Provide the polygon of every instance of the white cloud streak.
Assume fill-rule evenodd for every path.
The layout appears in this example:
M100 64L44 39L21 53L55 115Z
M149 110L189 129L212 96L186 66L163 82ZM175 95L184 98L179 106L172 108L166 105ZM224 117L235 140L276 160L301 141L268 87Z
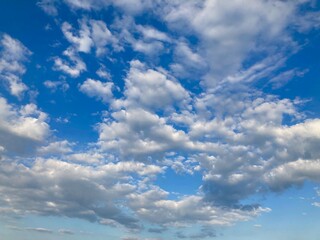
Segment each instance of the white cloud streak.
M25 47L19 40L13 38L7 34L2 34L0 37L0 79L5 82L5 84L8 88L11 94L21 99L23 93L29 88L22 82L21 78L26 71L24 63L28 60L28 57L32 54L30 50Z

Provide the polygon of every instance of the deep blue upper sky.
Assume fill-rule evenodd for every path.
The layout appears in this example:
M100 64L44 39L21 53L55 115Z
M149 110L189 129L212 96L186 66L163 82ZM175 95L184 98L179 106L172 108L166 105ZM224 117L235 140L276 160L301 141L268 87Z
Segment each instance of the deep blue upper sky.
M0 225L1 239L110 239L133 240L202 239L297 239L316 240L319 234L316 223L320 213L320 191L318 187L320 179L320 94L319 68L320 60L320 7L318 1L310 0L285 1L275 0L190 1L176 0L43 0L31 1L0 1Z

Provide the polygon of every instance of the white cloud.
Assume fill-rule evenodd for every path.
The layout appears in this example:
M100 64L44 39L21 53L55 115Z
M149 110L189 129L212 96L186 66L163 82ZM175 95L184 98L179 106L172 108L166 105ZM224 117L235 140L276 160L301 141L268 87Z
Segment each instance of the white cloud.
M255 224L255 225L252 226L256 228L261 228L263 226L259 224Z
M71 230L67 229L60 229L57 231L61 234L64 234L71 235L75 234L75 232Z
M96 99L100 100L105 103L110 102L113 96L112 91L113 86L114 88L114 84L111 82L103 82L96 80L91 79L87 79L86 81L82 83L79 87L79 90L84 93L90 97L96 98Z
M63 81L55 81L47 80L43 83L44 85L44 86L50 89L54 92L58 90L56 89L60 89L64 92L68 90L70 86L69 85L67 82L62 80Z
M113 113L111 119L105 119L105 123L101 123L99 127L99 144L103 150L111 150L126 157L141 161L145 161L148 156L153 156L162 155L168 151L177 151L185 148L189 145L193 145L189 141L188 136L182 131L177 130L167 124L164 118L161 118L157 115L142 109L131 109L127 111L123 110Z
M116 35L122 45L125 46L129 45L134 51L142 53L149 57L154 58L162 55L169 52L168 47L172 43L172 39L166 33L162 32L155 28L151 26L147 25L140 25L136 24L134 19L129 16L125 16L122 18L116 19L112 26L116 31Z
M206 157L202 155L199 159L202 168L208 170L204 177L204 190L212 201L222 204L237 204L238 200L246 198L248 195L264 191L267 185L273 191L283 190L293 185L301 184L308 179L315 181L320 181L315 176L316 172L320 172L317 167L319 156L319 152L315 146L320 140L318 132L319 124L318 119L303 122L289 126L283 125L283 115L290 115L295 118L297 113L292 102L288 100L265 102L261 99L257 99L251 103L252 107L246 106L240 116L235 119L229 119L228 122L215 124L211 123L208 126L199 124L195 125L193 136L197 137L206 136L208 140L217 138L224 144L219 146L214 155ZM218 134L221 130L226 134ZM267 176L261 180L261 175ZM298 159L310 159L304 161ZM311 167L314 171L312 174Z
M19 153L32 152L35 146L41 144L42 140L43 142L49 134L50 130L49 126L46 122L47 118L46 114L37 109L37 106L33 104L28 104L20 107L19 109L9 104L4 98L0 98L0 140L0 144L9 154L14 153Z
M239 202L251 195L268 190L277 191L271 180L263 179L259 176L267 175L282 164L289 164L301 158L314 161L320 157L319 151L315 147L319 141L318 126L318 119L303 121L304 116L297 111L297 106L301 103L295 100L281 99L271 95L266 95L258 91L247 92L246 80L238 80L230 86L230 78L224 82L224 88L218 88L210 93L204 93L194 98L169 76L164 72L147 69L145 65L138 61L133 61L126 78L124 98L113 102L114 112L99 125L99 139L98 144L103 152L111 152L124 158L142 161L151 160L160 162L169 166L177 172L185 172L191 174L195 171L202 171L203 177L203 184L201 190L205 195L205 199L218 206L227 206L233 209L249 209L256 208L255 204L243 206ZM303 181L284 183L284 189L293 184L300 184L307 179L319 180L306 173L302 177ZM176 84L174 93L170 93L171 89L167 88L167 82ZM169 104L175 104L175 111L170 111ZM255 70L249 70L253 72L244 74L255 76ZM189 99L187 103L194 104L191 108L183 100ZM159 115L156 110L164 108L164 111ZM153 99L161 99L161 103ZM243 79L239 74L238 79ZM236 89L238 94L233 94Z
M237 71L233 74L229 75L225 78L223 80L221 84L221 85L225 84L229 84L246 83L255 82L271 76L274 72L275 71L282 67L287 59L281 52L265 58L260 61L259 61L247 68L240 71Z
M106 118L99 128L100 135L99 144L103 151L111 151L124 157L141 161L151 160L160 160L178 172L184 172L203 171L203 183L202 190L205 194L205 199L217 205L229 206L235 209L251 208L256 205L242 206L239 202L252 194L267 190L278 191L295 184L302 184L306 179L319 180L307 172L293 172L291 177L282 181L272 181L267 178L260 178L270 174L283 164L288 170L292 164L300 158L309 159L315 175L319 171L314 165L319 158L320 154L316 147L320 140L318 132L319 124L319 119L303 121L303 116L297 112L296 105L300 102L287 99L280 100L273 96L267 95L262 96L259 92L233 95L218 91L211 94L205 94L195 99L194 112L185 109L180 113L165 112L167 117L161 117L157 114L141 108L145 102L134 101L135 105L123 105L126 109L112 113L110 118ZM292 125L288 126L283 123L285 115L290 120ZM189 156L190 160L186 161L180 154ZM183 130L177 130L183 124ZM230 115L237 116L233 119ZM156 109L153 105L150 109ZM198 161L199 165L193 163ZM129 100L130 94L127 94ZM274 182L278 182L278 186Z
M158 70L148 69L146 65L137 60L131 62L130 69L125 80L125 89L124 93L126 97L124 104L128 106L132 106L143 107L147 109L168 109L172 108L176 105L186 105L190 99L189 94L180 84L178 81L160 69Z
M111 75L104 65L101 65L99 69L96 72L96 73L100 78L108 80L111 80Z
M91 0L79 0L75 1L67 0L65 2L71 6L72 7L78 8L82 8L88 10L92 8L94 7L92 6L90 6L96 2L98 5L99 3L99 1Z
M81 28L76 36L72 31L73 31L72 27L69 23L65 22L62 25L62 31L69 42L70 42L75 45L75 48L80 52L82 52L89 53L93 44L92 40L90 36L90 30L85 21L83 20L78 24L82 27Z
M296 13L295 9L301 3L288 1L249 1L246 6L240 0L224 1L215 1L175 1L165 7L163 16L171 28L183 34L189 35L191 31L199 40L199 52L203 59L208 63L210 68L205 80L206 86L210 87L214 87L223 79L241 69L241 65L248 55L255 51L260 52L271 51L269 46L275 46L282 41L287 41L287 46L290 46L287 36L286 28Z
M237 209L226 209L215 207L205 201L199 196L188 196L178 200L166 200L168 193L158 189L154 189L138 195L134 193L130 194L130 200L129 204L141 218L153 223L156 223L165 226L174 226L187 227L198 223L208 225L229 225L237 221L245 221L264 212L270 211L270 209L265 209L258 207L249 211Z
M294 23L299 32L305 33L311 30L315 29L319 29L320 25L320 22L319 11L311 11L313 12L308 12L301 16L299 16L296 18Z
M132 14L137 14L144 10L149 8L154 5L152 1L148 0L133 0L129 1L125 0L116 0L118 1L110 0L105 1L97 0L79 0L75 1L71 0L63 0L72 8L78 9L93 10L97 10L103 8L105 8L113 4L116 7L127 13Z
M74 78L78 77L82 72L87 70L86 65L82 60L76 53L74 49L70 48L69 48L63 52L63 55L67 57L68 59L69 60L65 60L59 57L55 57L54 60L54 64L53 69L56 70L61 71L69 75Z
M55 0L40 0L42 1L38 1L37 4L43 11L49 15L53 16L57 16L58 14L58 10L56 6L57 1Z
M39 153L42 154L63 154L70 153L72 152L72 148L70 148L74 145L73 143L69 143L67 140L63 140L63 141L52 142L48 144L50 145L40 147L38 150Z
M222 80L240 71L246 58L254 53L258 53L262 56L270 56L280 52L294 51L296 46L288 31L290 25L295 24L305 29L318 19L313 16L299 16L299 7L308 1L260 1L250 0L247 7L239 0L235 0L222 2L217 0L211 1L161 1L137 0L133 3L126 0L116 1L82 0L74 1L64 0L68 5L75 9L98 10L111 6L118 8L126 13L124 18L119 23L113 25L121 32L118 38L130 43L135 51L142 52L150 56L157 56L166 51L164 43L173 42L168 35L150 26L136 25L133 19L137 13L146 12L156 13L159 18L165 21L172 32L180 37L193 36L198 40L197 50L192 53L184 50L184 54L189 53L190 60L194 61L197 55L203 60L199 66L193 68L200 72L194 76L203 75L204 82L207 87L214 87ZM177 49L176 53L177 62L170 66L178 76L189 77L192 72L190 68L191 62L184 59L180 54L181 50ZM279 45L286 46L282 49ZM186 74L185 70L190 72Z
M130 41L134 50L138 52L141 52L147 55L153 56L156 54L157 54L161 53L164 47L162 43L158 41L148 42L144 42L146 41L132 39Z
M272 188L276 190L282 190L289 187L293 185L300 185L304 183L304 181L309 180L316 181L316 182L320 181L319 173L320 171L320 160L307 160L299 159L299 160L283 164L275 168L265 175L266 181L270 186Z
M198 53L197 53L195 49L191 49L191 48L186 41L181 39L180 41L177 41L174 51L175 62L170 65L170 67L175 74L176 75L180 77L193 77L199 79L199 78L205 71L207 67L207 64L204 58Z
M116 204L116 201L120 199L126 201L127 196L136 190L136 186L131 181L131 174L141 179L162 173L162 169L157 166L140 163L130 162L109 163L98 167L86 166L79 164L64 162L58 159L38 159L27 165L10 160L6 161L2 161L0 172L0 192L5 198L0 199L1 205L0 214L21 215L28 213L74 217L98 222L111 220L116 222L129 228L138 228L140 222Z
M73 28L70 23L66 22L63 23L61 28L63 33L66 38L72 45L76 50L80 52L89 53L93 47L96 49L96 56L105 56L107 52L107 48L110 44L116 51L122 50L118 45L118 41L113 35L108 28L104 22L99 20L88 20L84 18L78 22L79 30Z
M66 58L54 57L54 69L65 72L72 77L78 77L87 67L78 54L95 52L100 61L108 53L112 54L126 47L131 47L135 54L143 53L155 64L161 54L172 54L173 62L167 64L176 76L203 80L199 94L191 92L182 87L200 83L180 82L164 69L150 67L138 60L133 60L125 78L123 95L115 100L112 91L114 87L113 82L103 82L89 78L79 85L80 91L111 106L101 123L97 127L99 138L93 149L73 151L71 142L65 141L51 142L46 146L37 147L39 154L56 154L57 159L29 159L27 163L17 162L6 156L0 168L0 191L7 197L0 200L0 213L9 212L55 215L81 218L107 225L121 225L138 229L143 220L165 230L168 226L213 225L230 225L237 221L246 221L270 209L262 208L255 203L241 204L249 196L270 191L282 191L293 185L301 185L305 180L320 181L320 149L320 119L305 120L305 116L298 112L299 100L281 99L252 88L253 83L263 79L275 88L280 87L295 76L304 73L295 69L274 75L282 67L296 46L287 31L301 1L258 1L250 0L245 5L242 0L220 1L137 1L64 0L73 9L97 10L112 5L126 13L109 26L103 21L84 18L72 27L67 21L62 24L62 32L71 45L63 54ZM0 154L20 152L22 147L33 149L41 142L45 141L49 131L45 116L33 103L18 109L9 105L4 99L0 99ZM198 194L172 199L169 193L150 183L158 174L162 174L168 166L180 174L200 172L203 181ZM152 13L156 12L171 33L165 33L152 26L136 24L133 16L147 9ZM178 238L196 238L213 237L214 233L202 228L199 233L191 234L176 233ZM11 65L0 65L17 70L18 78L25 72L24 66L8 57ZM54 90L58 88L66 89L68 85L63 81L45 81L45 86ZM12 93L18 96L24 91L21 81L12 82ZM50 14L56 14L56 9L45 0L39 5ZM110 80L110 74L103 65L96 73L99 77ZM249 66L247 60L256 53L262 57ZM14 59L24 55L18 51L12 49ZM301 29L310 28L310 23L301 23ZM307 16L316 21L316 16Z
M118 45L118 41L116 37L115 38L106 25L103 21L94 20L90 20L92 38L96 48L96 55L99 56L104 56L107 51L106 46L111 45L115 51L120 51L122 48Z
M76 153L70 154L66 156L66 159L73 162L77 163L81 163L94 164L100 163L107 158L109 159L112 157L105 156L99 153L95 152L78 152Z
M154 2L149 0L135 0L131 1L125 0L121 0L115 1L113 0L109 2L111 2L117 7L128 13L133 14L138 14L142 12L143 10L150 9L153 5L154 7Z
M285 163L295 161L300 158L317 160L320 152L314 147L319 138L317 134L318 120L303 122L289 126L283 125L283 120L285 115L296 121L302 117L296 112L295 104L287 99L279 100L271 97L257 98L253 100L239 94L235 97L242 100L231 99L235 96L220 96L216 93L198 99L197 107L202 114L187 122L190 127L190 135L192 140L197 139L210 142L220 142L212 154L205 150L198 158L201 168L205 170L203 189L206 193L208 198L218 204L237 205L239 200L263 190L265 186L270 184L271 189L276 191L276 185L272 186L271 181L267 183L258 176L269 173L272 169ZM293 182L281 189L285 189L289 185L302 183L303 181ZM312 176L306 174L301 177L308 180ZM313 128L312 133L306 130ZM237 117L221 117L232 115ZM220 102L224 107L220 108ZM279 187L283 183L279 182ZM236 102L240 103L234 106Z
M25 230L29 231L33 231L37 232L42 233L52 234L53 232L53 230L45 228L25 228Z
M158 30L151 26L149 26L137 25L136 27L139 32L141 32L142 35L144 39L149 40L156 40L166 42L170 42L172 41L170 37L165 33Z
M0 35L0 77L6 84L11 94L21 99L23 93L29 88L21 81L22 75L26 72L26 68L25 68L24 64L28 59L28 57L33 53L29 50L19 41L6 34L2 34L4 35Z
M312 205L316 207L320 207L320 202L313 202Z
M269 83L272 85L273 89L277 89L282 87L288 83L291 80L296 77L303 77L304 74L308 72L308 70L300 71L297 69L292 69L283 72L269 80Z

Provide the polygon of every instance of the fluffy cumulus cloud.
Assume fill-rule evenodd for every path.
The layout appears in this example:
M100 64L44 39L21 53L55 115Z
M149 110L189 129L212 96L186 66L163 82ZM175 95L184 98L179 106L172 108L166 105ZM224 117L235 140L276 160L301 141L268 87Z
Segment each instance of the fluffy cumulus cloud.
M79 23L79 30L77 31L67 22L63 23L61 28L64 35L69 42L80 52L89 53L92 47L96 47L96 56L100 56L106 53L108 44L117 48L117 40L112 34L104 22L99 20L92 20L82 19Z
M131 27L134 31L122 31L124 41L128 42L136 52L140 52L152 57L159 55L166 52L165 49L166 46L170 46L172 40L166 33L162 32L155 28L150 26L146 26L134 24L129 21L129 22L125 24L133 25ZM138 38L133 36L138 33ZM122 25L124 21L120 22L120 26Z
M34 150L36 146L41 144L46 138L50 133L50 128L47 122L47 115L43 112L39 110L35 104L29 104L19 107L13 106L8 103L7 100L1 97L0 102L0 143L2 151L10 155L14 153L27 153Z
M63 154L72 152L72 148L71 148L73 144L68 142L67 140L63 140L63 141L54 142L48 143L50 144L46 146L42 146L38 149L39 153L44 154Z
M130 110L123 110L113 113L111 119L105 119L105 122L99 125L99 144L104 151L109 150L127 157L133 157L133 159L139 160L140 155L142 161L153 155L161 154L162 155L167 151L184 148L185 146L189 144L188 137L183 131L177 130L170 125L166 124L165 119L161 118L155 114L154 114L142 109L134 109Z
M175 58L175 63L172 63L171 66L170 66L174 74L180 77L194 77L201 74L203 71L204 73L207 67L207 64L203 57L198 53L197 54L197 49L191 49L191 48L186 41L181 40L176 44L174 52Z
M17 97L21 97L22 95L28 88L21 80L22 75L27 71L24 64L28 59L32 52L24 46L19 40L15 39L10 36L6 34L0 34L0 58L1 56L0 65L0 77L2 84L6 86L11 94Z
M111 79L111 75L110 73L104 65L100 65L100 67L96 72L96 73L100 78L104 79L109 80Z
M130 106L134 107L135 106L141 107L147 109L163 109L173 107L177 104L188 104L189 97L189 93L185 90L177 80L170 76L167 72L162 69L155 70L153 69L148 69L146 65L137 60L131 62L129 72L125 81L125 86L126 88L124 92L126 98L122 104ZM121 104L120 100L118 104Z
M87 79L84 83L80 85L79 90L84 93L88 95L90 97L94 97L101 101L105 103L109 101L112 97L113 96L112 92L113 84L112 82L103 82L96 80L91 79Z
M93 48L95 49L95 53L97 57L106 57L106 55L109 51L109 47L110 48L115 51L121 51L122 47L118 44L119 40L111 33L107 26L105 22L98 20L83 18L79 20L77 26L73 26L68 22L63 22L61 26L61 30L65 38L71 45L62 53L62 58L61 56L57 56L53 58L54 64L53 69L56 70L61 71L72 77L76 78L80 76L81 74L87 70L86 64L81 57L80 54L81 53L89 54ZM100 69L98 76L103 72ZM104 76L105 79L105 73Z
M237 109L231 109L233 114L237 114L238 118L217 119L217 117L209 122L203 121L194 124L190 133L197 138L205 136L208 140L213 139L222 142L214 154L203 154L199 156L200 165L205 169L203 189L206 193L207 198L219 204L238 207L240 201L250 195L271 190L282 190L290 186L301 183L307 179L314 179L307 169L316 166L320 154L314 147L319 138L316 131L310 132L306 129L318 129L318 119L310 120L288 126L283 124L284 116L290 116L297 121L301 116L295 111L295 104L287 99L282 100L272 99L266 101L267 97L263 98L258 98L247 102L243 98ZM205 103L201 101L201 109ZM283 176L280 169L284 169ZM305 170L300 169L303 165ZM311 159L306 161L301 159ZM212 102L212 98L208 103Z
M319 160L306 160L300 159L289 163L283 164L275 168L269 173L268 173L266 177L271 186L277 190L280 190L294 184L301 184L307 179L315 181L319 181L319 175L318 177L319 169Z
M64 58L59 57L55 57L54 60L54 64L53 69L56 70L61 71L74 78L78 77L81 73L87 70L86 64L83 61L73 48L67 48L63 53Z
M125 109L113 113L99 126L100 133L99 144L103 151L109 151L141 161L149 159L160 160L178 171L178 159L184 159L183 154L189 154L194 162L198 162L190 173L197 169L202 169L204 182L202 188L205 199L219 205L237 208L249 207L254 209L254 203L250 206L242 206L240 202L251 195L271 190L275 191L300 183L307 179L317 180L308 170L295 172L294 169L300 169L303 164L306 168L309 164L311 169L315 169L319 153L315 146L319 143L320 139L316 129L320 128L318 119L304 121L303 116L297 110L300 102L287 99L279 99L271 95L264 95L260 92L250 93L242 93L232 96L224 89L208 94L204 94L191 100L194 104L191 109L180 104L179 111L166 111L162 117L148 109L157 109L157 105L152 106L152 101L131 99L133 93L126 91L127 99L119 101ZM134 87L129 88L135 93L141 91L144 95L136 94L141 97L149 97L144 84L138 84ZM292 165L292 174L288 173L282 178L280 169L290 169ZM285 117L291 119L292 124L288 125L283 123ZM162 92L152 92L150 99L154 98ZM130 69L128 80L139 75L133 75ZM182 166L188 163L181 161ZM184 100L189 98L185 94ZM166 97L160 96L165 101ZM305 161L299 159L311 159ZM301 164L294 168L297 163ZM229 116L238 116L233 118Z
M301 186L306 181L320 182L320 120L304 110L307 100L284 93L283 87L298 76L302 78L310 70L294 66L286 68L287 60L303 48L295 35L306 34L312 28L310 22L316 22L315 10L303 17L300 9L310 7L310 1L248 0L219 1L215 0L197 1L101 0L42 0L37 3L48 15L53 16L61 43L47 59L48 67L42 69L47 75L44 79L60 79L56 81L47 80L41 83L57 101L62 94L66 104L60 110L42 101L40 106L46 107L53 117L66 110L73 112L68 131L56 124L54 129L48 125L50 117L37 106L35 101L18 106L0 95L0 213L7 216L50 215L82 219L113 227L126 228L130 230L122 239L155 239L166 231L174 239L200 239L217 237L216 227L230 226L240 221L247 221L272 210L253 198L272 192L282 192L293 186ZM11 94L20 98L28 88L20 79L26 71L25 63L31 53L22 43L3 33L1 37L0 77ZM200 183L193 192L170 192L160 179L168 179L174 185L175 177L182 176L191 181L197 177ZM78 126L80 134L89 128L94 134L76 139L69 134ZM155 238L135 236L140 232L154 234ZM67 19L59 10L73 12ZM70 103L78 93L82 101ZM60 229L61 234L74 234L69 230ZM81 109L84 102L91 104L87 109ZM189 226L196 226L198 231L188 231ZM316 199L313 205L319 207L319 203ZM103 102L98 104L90 98ZM47 74L51 69L55 75ZM85 123L87 116L93 117Z

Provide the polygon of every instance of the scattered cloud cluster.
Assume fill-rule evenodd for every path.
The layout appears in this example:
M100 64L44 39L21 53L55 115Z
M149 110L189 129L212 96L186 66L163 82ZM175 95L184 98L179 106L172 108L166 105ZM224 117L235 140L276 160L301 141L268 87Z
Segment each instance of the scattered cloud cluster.
M64 216L83 219L105 225L137 231L147 231L156 235L173 228L178 239L199 239L216 237L215 226L229 226L239 221L246 221L272 210L258 202L249 202L250 197L271 192L281 192L293 186L300 186L306 181L320 182L320 119L310 117L302 110L305 103L302 99L278 96L259 87L258 82L279 90L293 78L302 76L309 71L297 68L283 70L288 58L301 48L293 33L307 31L315 16L307 15L305 21L298 9L310 1L280 1L251 0L244 4L241 0L223 1L161 1L139 0L132 1L70 0L42 0L36 4L52 17L59 16L60 6L68 7L74 14L75 20L55 19L62 42L62 50L48 58L51 67L60 77L58 81L45 80L42 84L54 95L60 89L66 94L76 91L104 104L92 129L97 135L96 139L85 143L85 147L75 140L69 140L49 125L50 115L46 114L34 103L24 103L19 106L0 96L0 214L13 216L40 215ZM26 71L25 64L32 53L21 42L3 33L0 39L0 78L11 94L19 98L30 88L20 79ZM173 193L157 183L156 179L165 176L168 171L191 178L196 174L201 175L201 181L196 192L173 197ZM95 17L89 18L90 14L110 10L110 5L115 12L112 20ZM194 233L179 231L193 225L199 226L199 232ZM43 228L31 228L26 230L47 233L53 232ZM144 13L153 20L147 23L138 18ZM61 229L60 234L74 234L71 230ZM128 236L122 240L147 239Z
M26 71L25 65L24 64L28 59L32 52L24 46L19 40L13 38L7 34L1 34L0 37L0 78L3 83L8 89L11 95L21 98L23 93L29 88L22 82L21 78Z
M78 32L67 22L63 22L61 29L66 39L73 45L76 50L80 52L89 53L93 47L95 47L97 57L105 54L107 50L106 46L110 45L114 46L115 50L117 47L118 41L112 34L104 22L99 20L90 20L82 19L79 23L79 28Z
M82 92L86 94L90 97L94 97L101 101L105 103L109 102L112 97L113 97L112 90L113 86L114 86L112 82L103 82L96 80L91 79L87 79L84 83L80 85L79 90Z
M81 73L87 70L86 64L83 61L79 56L75 50L71 48L69 48L63 52L64 59L60 57L55 57L54 60L54 67L53 65L54 70L62 71L63 72L74 78L78 77Z
M44 86L54 92L61 89L64 92L68 90L70 86L69 85L66 81L62 80L56 81L47 80L44 82Z
M18 107L9 104L6 99L0 97L0 144L2 151L0 152L5 152L10 155L21 155L30 152L34 151L50 134L50 128L47 122L47 114L39 110L35 104L29 104Z

